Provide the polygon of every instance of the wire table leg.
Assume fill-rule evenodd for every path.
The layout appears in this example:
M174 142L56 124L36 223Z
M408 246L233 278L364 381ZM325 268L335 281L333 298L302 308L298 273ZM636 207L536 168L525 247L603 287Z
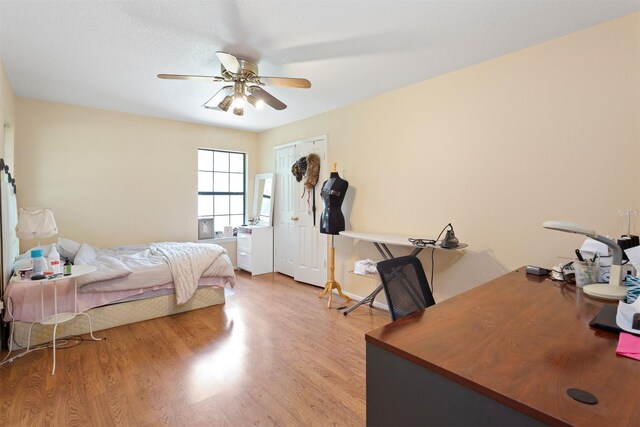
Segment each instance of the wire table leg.
M92 340L97 341L104 339L105 338L96 338L93 334L92 330L92 326L91 319L88 313L87 313L82 312L78 313L78 316L82 315L87 317L89 325L89 332L92 339Z
M52 372L51 376L55 374L56 364L56 334L58 323L54 323L53 334L53 339L52 343L53 351L53 363Z

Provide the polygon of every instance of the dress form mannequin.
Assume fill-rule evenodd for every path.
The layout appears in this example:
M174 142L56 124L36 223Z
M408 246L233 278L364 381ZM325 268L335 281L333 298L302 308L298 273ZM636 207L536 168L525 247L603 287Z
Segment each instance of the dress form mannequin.
M330 308L333 294L332 290L336 289L339 295L348 302L351 299L342 293L340 284L336 281L334 276L335 266L334 261L335 257L334 236L345 230L345 220L341 210L341 206L348 188L348 182L340 177L336 170L336 164L334 163L332 171L328 180L323 183L321 194L325 207L320 218L320 233L331 235L331 244L329 262L329 279L326 284L324 289L317 297L322 297L327 293L329 294L328 307Z
M336 235L345 230L345 220L341 208L349 184L347 180L342 179L336 171L332 171L328 180L324 182L321 190L321 194L325 207L320 218L320 232L324 234Z

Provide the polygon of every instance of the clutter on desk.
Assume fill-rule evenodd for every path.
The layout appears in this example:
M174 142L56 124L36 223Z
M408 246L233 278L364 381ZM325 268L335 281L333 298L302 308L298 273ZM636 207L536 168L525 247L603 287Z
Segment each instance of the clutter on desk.
M619 355L631 358L636 360L640 360L640 337L623 332L621 332L619 338L618 347L617 345L616 353Z
M583 287L590 284L598 283L600 280L600 261L597 255L593 259L589 259L582 261L574 261L573 265L575 273L575 283L577 287Z
M612 258L609 273L609 279L607 284L594 283L584 286L584 292L588 295L597 298L615 300L619 300L624 298L626 293L623 283L623 277L626 277L629 273L626 266L623 267L623 252L621 247L610 237L598 234L595 230L581 225L569 222L553 220L544 222L543 227L548 229L565 232L584 235L604 245L611 250ZM593 262L600 255L606 253L608 256L609 250L606 251L589 240L586 245L592 244L594 253ZM584 260L584 252L581 250L581 256Z
M573 267L573 261L571 262L557 265L552 268L551 272L551 276L552 280L561 281L571 284L575 282L575 271Z
M584 256L592 256L597 255L600 257L607 257L611 255L609 248L603 243L587 237L579 249L580 253Z
M623 226L623 235L617 241L618 244L622 249L624 253L624 260L628 260L626 250L632 248L640 246L640 237L636 235L631 234L632 225L636 220L638 213L637 209L622 209L617 212L622 217L624 225Z
M364 260L359 260L355 262L354 274L362 275L373 274L377 274L376 263L370 259L366 259Z
M619 302L616 317L616 322L619 327L625 331L636 334L640 334L640 278L628 275L626 283L627 294L626 295L626 299Z
M526 274L536 275L539 276L543 276L548 275L551 271L551 270L541 267L531 265L527 265L526 268Z
M635 302L636 300L640 298L640 277L632 276L628 276L626 282L627 291L626 302L630 304Z
M584 262L599 260L599 274L598 279L589 283L609 283L611 266L613 257L608 247L604 244L595 240L588 238L583 243L580 249L576 249L576 256L579 261L581 257Z
M628 248L630 249L625 249L624 252L629 260L629 263L633 265L636 269L640 270L640 246L636 246L638 247Z
M589 322L589 326L595 328L611 332L619 333L623 330L616 324L617 306L610 305L606 304L607 305L603 305L599 313Z

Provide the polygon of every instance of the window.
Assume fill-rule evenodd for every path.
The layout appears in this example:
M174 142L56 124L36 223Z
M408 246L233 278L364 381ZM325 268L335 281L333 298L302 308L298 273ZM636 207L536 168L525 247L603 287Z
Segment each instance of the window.
M245 153L205 149L198 149L198 199L199 239L210 238L220 236L226 226L238 226L243 224L245 219L245 201L246 183Z

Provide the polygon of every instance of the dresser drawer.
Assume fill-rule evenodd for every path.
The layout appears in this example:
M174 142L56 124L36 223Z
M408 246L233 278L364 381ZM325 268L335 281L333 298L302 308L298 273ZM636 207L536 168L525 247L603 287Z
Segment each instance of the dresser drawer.
M252 235L250 234L242 234L238 233L237 238L237 247L238 251L242 251L251 253L252 243Z
M266 226L239 226L236 242L237 252L237 257L236 264L238 268L248 271L253 275L268 273L273 271L273 228Z
M237 256L237 264L238 268L249 271L252 271L252 257L251 253L239 250L238 249Z

